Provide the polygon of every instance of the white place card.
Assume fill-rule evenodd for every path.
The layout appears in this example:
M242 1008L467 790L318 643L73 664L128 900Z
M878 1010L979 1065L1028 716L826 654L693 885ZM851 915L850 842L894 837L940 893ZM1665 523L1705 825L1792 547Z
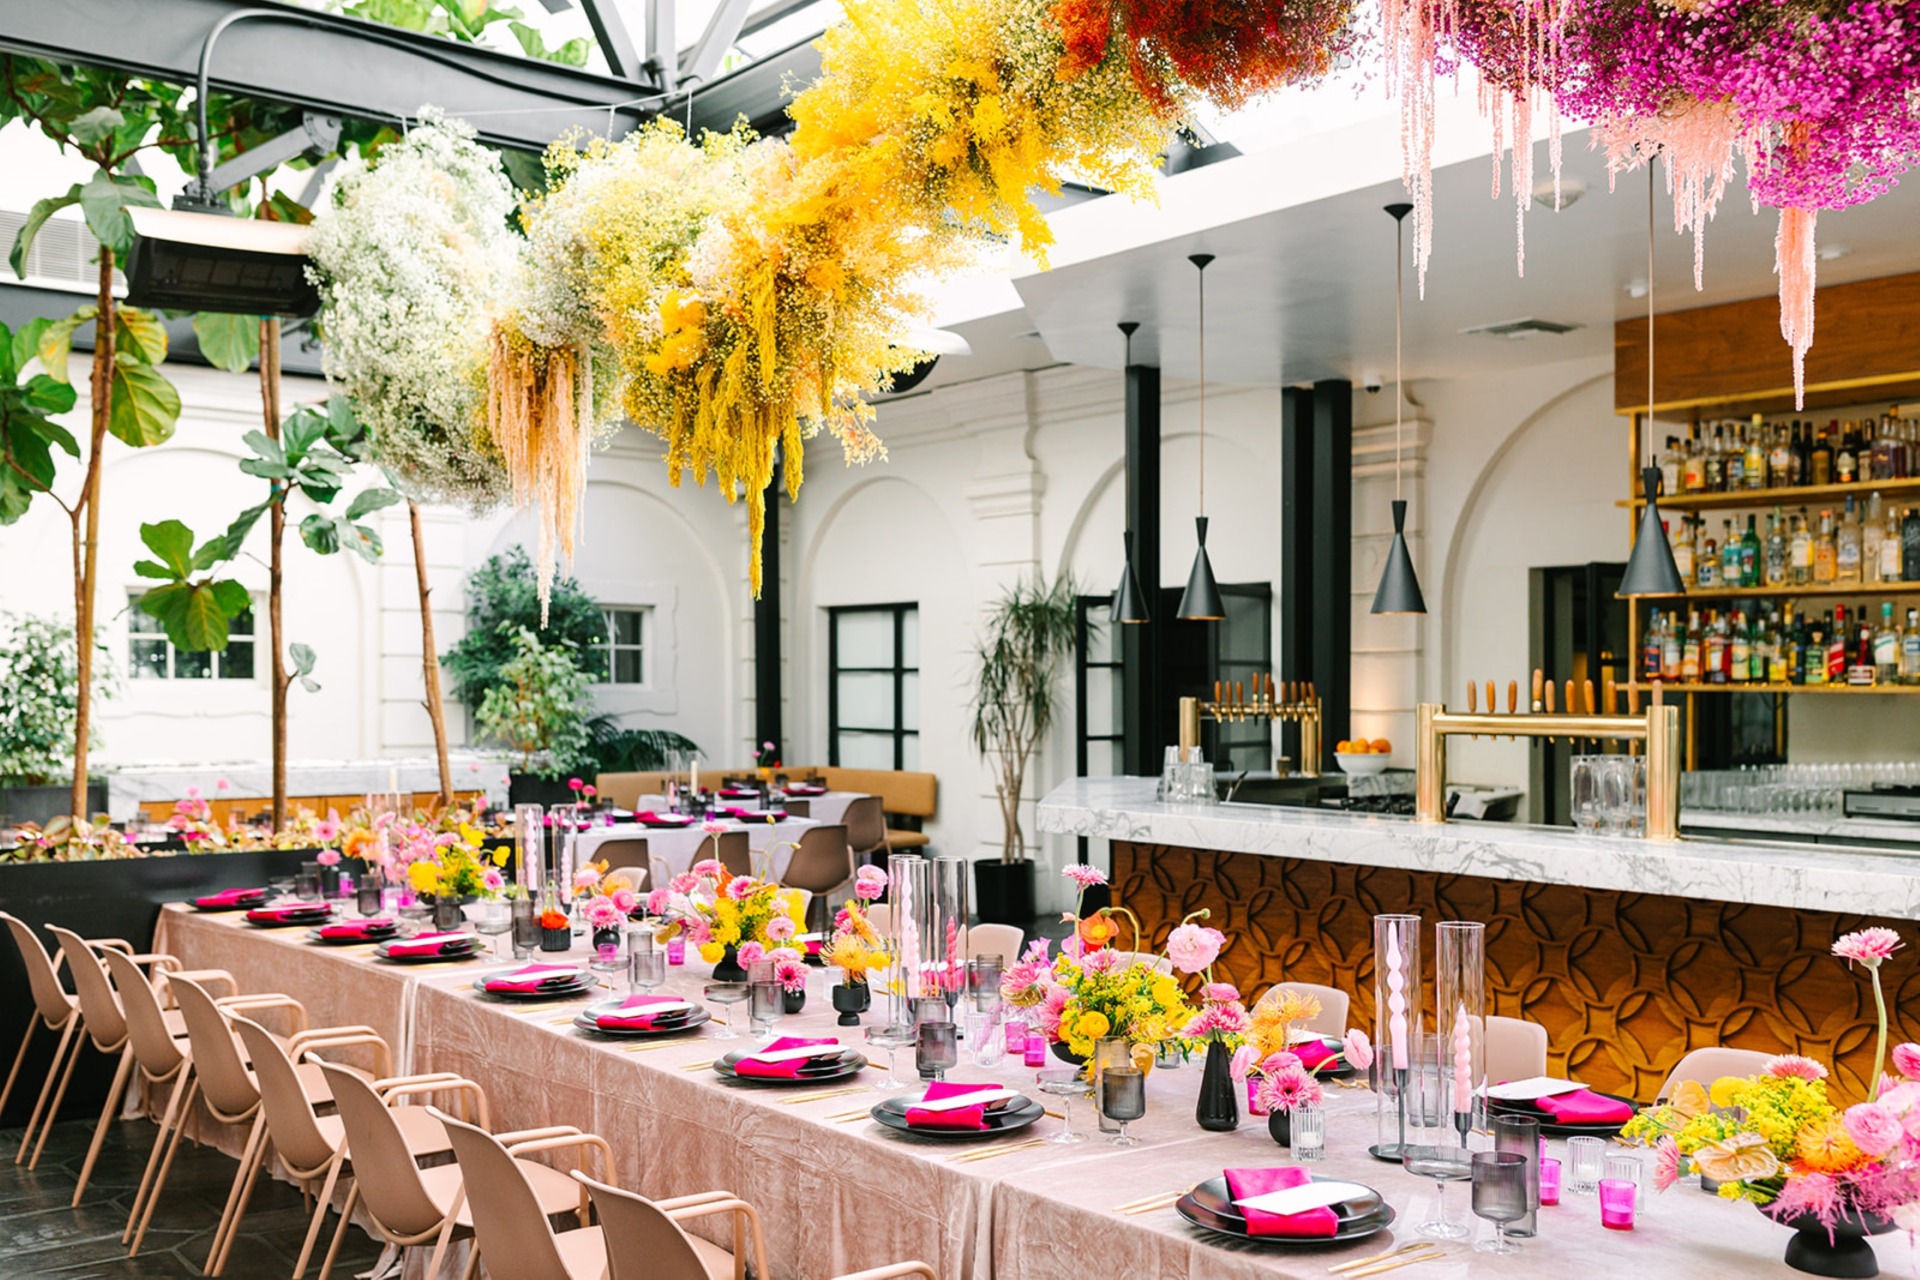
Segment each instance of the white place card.
M1536 1077L1527 1079L1489 1086L1486 1091L1488 1097L1504 1101L1530 1101L1577 1091L1585 1087L1579 1083L1547 1077Z
M814 1057L835 1056L845 1052L845 1047L837 1043L831 1044L795 1047L774 1051L765 1051L744 1055L741 1060L750 1060L766 1063L776 1063L800 1060Z
M980 1090L961 1095L956 1095L930 1101L925 1099L909 1104L912 1109L934 1112L942 1112L995 1102L1023 1096L1017 1090L1002 1087L989 1090Z
M1241 1209L1289 1215L1338 1204L1372 1194L1370 1189L1358 1184L1335 1181L1315 1181L1308 1184L1233 1201Z

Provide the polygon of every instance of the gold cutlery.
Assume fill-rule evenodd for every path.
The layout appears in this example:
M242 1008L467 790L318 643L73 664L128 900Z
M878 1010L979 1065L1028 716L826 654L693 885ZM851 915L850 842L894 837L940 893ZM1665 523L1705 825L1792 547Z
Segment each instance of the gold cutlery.
M1404 1254L1422 1251L1439 1247L1433 1240L1416 1240L1378 1254L1356 1259L1351 1259L1328 1268L1329 1273L1336 1274L1366 1267L1392 1259Z
M654 1043L640 1043L621 1047L623 1052L634 1053L653 1051L683 1045L685 1041L668 1040Z
M710 1069L715 1065L713 1060L683 1064L681 1070L692 1071Z
M796 1105L868 1092L867 1086L861 1085L816 1091L790 1096L782 1100L784 1105Z
M1128 1214L1143 1212L1168 1206L1194 1190L1196 1183L1181 1191L1164 1192L1136 1199L1113 1207L1113 1212Z
M1425 1262L1439 1260L1449 1255L1443 1250L1430 1245L1425 1252L1409 1251L1379 1263L1343 1273L1343 1280L1354 1280L1358 1277L1365 1277Z
M994 1158L1015 1152L1047 1145L1049 1139L1030 1139L1024 1141L952 1157L952 1163L975 1162Z
M869 1118L871 1114L871 1107L839 1113L825 1117L828 1121L838 1124Z

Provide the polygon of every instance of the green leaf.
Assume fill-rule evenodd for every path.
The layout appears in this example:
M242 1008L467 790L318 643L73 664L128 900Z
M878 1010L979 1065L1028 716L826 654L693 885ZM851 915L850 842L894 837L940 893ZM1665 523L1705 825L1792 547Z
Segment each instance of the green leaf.
M295 223L301 225L310 225L315 218L311 210L283 192L274 191L256 205L255 217L261 220Z
M77 400L77 393L74 388L45 374L36 374L21 387L21 398L26 405L42 414L61 414L72 410Z
M167 333L161 321L151 312L123 305L115 310L116 334L116 353L123 351L148 365L158 365L165 361L169 345Z
M547 60L559 64L583 69L587 64L591 46L584 37L576 37L565 42L553 52Z
M89 145L111 136L126 122L123 113L111 107L103 105L94 108L77 117L69 124L67 131L74 140L83 145Z
M262 430L254 429L245 433L242 438L243 442L261 458L273 463L283 465L287 462L287 456L280 442L270 437Z
M289 644L288 653L293 665L294 674L300 676L310 675L315 665L315 654L311 647L303 643L296 642Z
M356 496L349 504L344 514L347 520L358 520L373 512L399 503L402 499L398 492L389 488L376 488L364 491Z
M193 570L193 534L185 524L178 520L167 520L162 522L143 524L140 529L141 542L167 567L168 576L184 580Z
M192 324L201 354L217 368L232 373L246 373L259 355L259 317L219 313L201 312L194 315Z
M317 442L324 440L328 425L326 418L310 407L302 406L284 420L281 430L281 442L284 460L297 467Z
M320 555L331 555L339 549L340 541L336 521L322 514L315 513L307 516L300 522L299 531L302 541L311 550Z
M17 377L38 354L41 338L54 322L49 317L34 317L12 334L7 353L11 360L11 369L6 375L9 379ZM0 324L0 333L5 333L5 326Z
M244 585L234 580L229 579L212 582L206 585L228 618L237 616L251 606L251 596Z
M341 524L350 530L350 535L342 534L342 541L364 560L369 563L375 563L383 553L383 543L377 532L369 526L342 520Z
M57 423L36 415L20 415L15 421L19 427L45 441L58 447L70 456L77 459L80 455L78 442L73 435ZM73 393L71 388L47 380L49 386L65 394L71 407ZM37 374L36 381L45 376ZM64 410L50 410L58 413Z
M155 367L136 361L116 360L113 376L108 428L115 437L134 447L146 447L163 443L172 436L181 408L178 392Z
M98 310L96 304L88 304L64 319L52 322L42 330L38 346L38 354L43 368L48 376L63 384L70 381L68 366L73 333L82 325L94 319Z
M79 189L79 201L89 227L99 241L119 255L124 255L132 245L133 233L131 219L126 211L128 207L159 207L160 201L136 179L111 175L102 169Z
M256 458L242 460L236 465L245 474L275 481L291 481L296 473L285 465Z
M45 223L55 211L81 203L81 184L74 184L63 196L43 198L33 206L16 237L9 261L18 277L25 279L25 260L33 241Z
M231 559L239 554L246 538L262 515L269 511L273 504L271 500L243 510L230 524L225 533L216 538L208 540L195 555L193 567L197 570L204 570L221 561Z
M322 686L316 681L310 677L300 677L299 682L305 691L311 693L316 693L321 691Z
M176 580L172 570L167 566L151 560L141 560L135 562L134 571L138 576L166 581Z

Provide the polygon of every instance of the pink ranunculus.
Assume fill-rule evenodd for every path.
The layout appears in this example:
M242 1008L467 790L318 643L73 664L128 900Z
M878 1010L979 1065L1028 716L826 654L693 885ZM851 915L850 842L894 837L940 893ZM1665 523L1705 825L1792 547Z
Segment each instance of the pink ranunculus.
M1906 1042L1894 1046L1891 1053L1893 1064L1900 1074L1909 1080L1920 1081L1920 1044Z
M1284 1070L1303 1067L1302 1062L1298 1055L1288 1051L1277 1051L1269 1055L1258 1064L1258 1070L1263 1074L1274 1074Z
M1356 1070L1365 1070L1370 1067L1374 1059L1374 1052L1368 1037L1364 1031L1358 1028L1350 1028L1344 1036L1342 1055L1347 1065Z
M886 871L878 866L868 865L861 868L856 877L853 889L855 897L863 901L871 901L879 898L885 893L888 885L888 876Z
M593 888L600 881L600 871L596 866L588 865L580 868L576 871L573 879L574 887L579 890L585 890Z
M505 884L504 876L498 868L488 868L483 874L482 881L484 886L488 891L497 892L503 888Z
M1226 1003L1240 1000L1240 992L1232 983L1216 982L1205 985L1203 993L1204 1000L1211 1003Z
M692 893L698 886L699 877L690 871L674 876L669 882L668 887L672 893L683 896Z
M1887 1154L1905 1139L1905 1131L1899 1119L1892 1110L1878 1103L1868 1102L1852 1105L1842 1114L1843 1125L1856 1146L1867 1155L1876 1158Z
M578 777L570 777L567 782L567 786L570 791L577 793L582 791L585 785L582 779Z
M200 798L202 793L199 787L194 785L189 785L185 790L185 795L188 800L196 800Z
M697 877L708 878L724 882L730 874L721 862L716 859L704 859L693 864L691 874Z
M1836 940L1831 951L1836 956L1874 968L1905 945L1894 929L1874 927L1847 933Z
M1169 936L1167 947L1168 955L1177 970L1189 974L1199 973L1211 965L1217 957L1225 943L1225 937L1220 931L1196 924L1188 923L1176 927Z
M797 930L795 924L790 916L778 915L768 920L764 931L770 941L779 942L792 938Z
M737 950L737 959L739 964L749 967L760 962L765 956L765 947L757 941L749 941L740 945Z
M225 778L220 778L216 780L216 790L223 792L230 790L232 786L231 782Z
M336 866L341 860L341 854L338 849L328 848L320 851L315 860L322 866Z
M623 915L631 912L638 905L639 899L637 893L631 888L621 887L609 895L614 905Z
M649 893L647 899L647 909L649 914L655 916L662 916L666 914L671 900L672 892L667 888L657 888Z

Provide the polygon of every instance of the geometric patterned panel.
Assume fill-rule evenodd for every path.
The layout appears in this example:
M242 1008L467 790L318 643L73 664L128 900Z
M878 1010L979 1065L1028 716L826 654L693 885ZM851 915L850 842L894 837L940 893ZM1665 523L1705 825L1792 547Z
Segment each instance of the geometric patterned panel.
M1447 919L1486 923L1489 1012L1539 1022L1549 1033L1549 1070L1601 1089L1650 1102L1679 1058L1693 1048L1717 1045L1804 1054L1835 1068L1835 1098L1857 1101L1873 1068L1874 1014L1869 983L1828 952L1838 934L1875 924L1905 931L1912 922L1467 876L1117 842L1113 843L1113 902L1136 913L1144 930L1143 949L1159 949L1179 919L1203 906L1230 941L1217 966L1250 1000L1286 979L1337 986L1353 998L1350 1024L1373 1031L1372 915L1397 911L1422 916L1423 1005L1432 1008L1432 924ZM1899 954L1883 968L1896 1044L1904 1026L1920 1030L1920 951Z

